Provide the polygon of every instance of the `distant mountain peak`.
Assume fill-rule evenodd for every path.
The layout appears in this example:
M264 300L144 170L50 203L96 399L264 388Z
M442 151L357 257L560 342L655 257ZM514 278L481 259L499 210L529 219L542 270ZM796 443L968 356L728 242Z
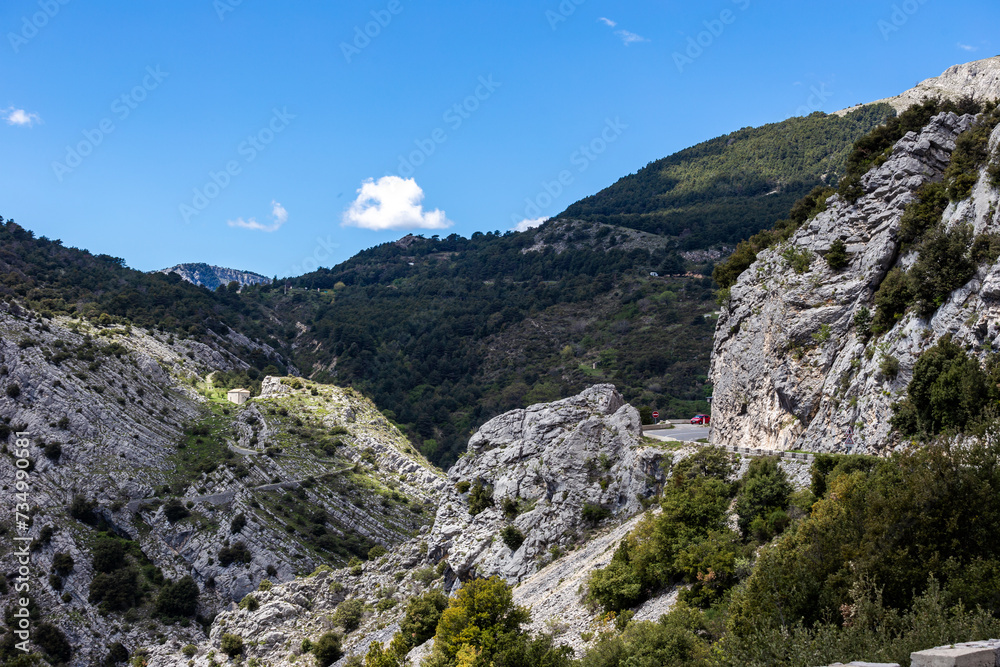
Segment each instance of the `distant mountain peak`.
M165 274L176 273L185 280L194 284L203 286L213 291L221 285L226 285L234 281L242 285L269 284L272 279L256 273L211 265L204 263L183 263L156 272Z

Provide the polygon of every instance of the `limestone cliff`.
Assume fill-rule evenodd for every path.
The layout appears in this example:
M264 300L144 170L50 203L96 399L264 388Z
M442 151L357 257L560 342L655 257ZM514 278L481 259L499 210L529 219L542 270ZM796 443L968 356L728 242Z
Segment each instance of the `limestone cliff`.
M940 180L950 161L956 138L974 123L974 116L938 115L919 133L909 133L894 146L887 160L863 177L864 195L854 205L835 195L828 202L827 210L805 224L789 241L762 252L733 287L716 332L711 374L715 386L713 408L714 443L818 451L884 452L897 445L890 433L891 406L905 394L917 357L947 333L981 359L1000 342L1000 264L983 265L967 284L952 292L928 320L909 312L885 334L868 339L854 325L855 316L865 308L874 311L873 294L893 266L910 267L916 259L916 250L901 249L899 230L904 209L924 182ZM1000 230L997 212L1000 196L983 169L969 199L948 205L941 222L947 230L968 223L976 234ZM822 257L838 239L846 244L850 262L844 270L832 271ZM1000 136L999 128L989 143L994 156ZM801 271L804 259L808 266L799 274L790 265L796 260ZM898 363L898 375L886 370Z

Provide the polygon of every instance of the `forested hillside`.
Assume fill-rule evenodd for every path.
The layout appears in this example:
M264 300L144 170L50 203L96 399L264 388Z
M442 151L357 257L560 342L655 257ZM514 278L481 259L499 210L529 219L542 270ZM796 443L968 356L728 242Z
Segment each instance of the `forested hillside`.
M310 327L296 339L295 361L302 369L315 369L315 379L359 387L421 443L423 452L441 465L449 465L463 449L470 432L488 418L512 408L571 395L598 381L615 382L628 401L680 414L707 409L706 371L713 327L712 281L706 277L658 278L648 274L680 261L668 240L595 223L554 223L530 232L423 239L414 237L370 249L331 270L323 269L289 282L296 288L274 304L284 320L302 322Z
M607 188L570 206L559 218L592 220L678 238L681 249L698 249L720 244L732 244L770 227L777 220L787 216L794 203L818 185L835 185L842 174L853 143L895 114L890 105L880 104L861 108L843 117L819 112L756 128L745 128L702 143L652 163Z

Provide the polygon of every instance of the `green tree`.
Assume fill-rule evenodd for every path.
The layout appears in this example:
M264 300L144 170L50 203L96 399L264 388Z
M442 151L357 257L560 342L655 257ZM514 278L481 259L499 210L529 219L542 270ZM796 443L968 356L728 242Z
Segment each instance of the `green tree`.
M529 622L530 615L527 609L514 604L511 588L495 575L489 579L479 579L466 582L452 599L448 607L442 614L437 627L435 639L435 652L439 652L449 660L453 660L462 647L470 647L476 652L486 657L491 656L496 649L513 636L520 634L522 625Z
M341 658L343 654L340 636L333 632L327 632L320 637L312 646L311 650L316 659L317 667L327 667Z
M788 504L788 499L792 492L792 487L777 457L760 457L752 460L747 472L742 480L736 503L736 512L739 518L738 525L744 539L748 539L753 532L762 531L758 536L763 542L768 540L775 534L762 526L755 531L750 530L755 522L763 523L765 518L774 510L784 510Z
M849 262L849 258L846 245L843 240L838 238L833 243L830 249L824 257L830 269L834 271L838 271L847 266Z
M933 435L949 429L961 432L982 415L986 407L998 399L997 385L990 380L976 358L969 356L964 349L954 343L949 334L940 339L938 343L921 354L914 367L913 376L907 388L907 399L896 408L896 414L893 418L893 426L906 435L928 434Z

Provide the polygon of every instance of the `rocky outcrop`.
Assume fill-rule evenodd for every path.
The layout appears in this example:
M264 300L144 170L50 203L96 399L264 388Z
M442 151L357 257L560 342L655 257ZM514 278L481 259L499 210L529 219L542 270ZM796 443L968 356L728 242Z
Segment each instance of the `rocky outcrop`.
M62 628L75 649L74 665L101 662L110 643L121 642L130 650L153 643L156 635L165 632L185 644L205 640L199 624L168 629L152 620L137 624L121 613L102 614L88 599L94 573L89 552L98 526L81 522L68 511L75 497L94 503L94 520L133 542L145 559L172 581L190 574L201 589L199 612L208 617L256 588L264 578L286 582L324 563L344 564L349 556L337 547L379 544L390 547L410 539L431 522L445 479L366 398L353 391L291 378L266 378L266 394L240 407L225 402L209 380L212 372L249 368L231 349L266 350L243 338L208 336L205 343L140 328L64 318L42 318L9 303L0 306L0 478L15 480L14 431L29 432L31 524L26 536L37 539L52 531L31 555L38 576L31 589L46 618ZM74 569L56 583L48 578L56 552L72 556ZM250 562L220 563L219 550L241 541ZM18 571L11 541L0 553L2 572ZM0 523L14 534L13 503L0 508ZM167 516L168 501L185 508L187 517ZM0 604L8 605L15 591L7 587ZM154 587L146 599L145 614L158 590Z
M429 540L432 553L443 557L460 577L499 575L510 582L519 581L550 559L553 550L564 550L579 541L589 526L582 515L584 507L601 508L611 517L629 517L641 509L643 500L656 494L662 481L662 450L642 445L639 413L625 402L612 385L597 385L572 398L512 411L487 422L470 440L467 453L448 471L450 486L441 502ZM474 516L470 513L470 492L459 492L459 483L480 484L492 492L492 503ZM513 552L499 535L506 526L514 526L525 538Z
M910 266L916 258L915 250L900 255L898 232L903 211L923 183L941 178L958 135L971 126L975 118L948 113L936 116L921 133L910 133L897 143L887 161L864 176L865 195L854 205L832 196L825 211L804 225L789 241L763 252L733 287L717 327L711 373L714 384L713 437L716 444L824 451L884 453L895 446L890 431L891 406L904 395L916 358L947 333L982 358L999 343L1000 291L1000 264L982 268L968 284L953 292L928 321L910 312L885 335L869 339L859 335L853 319L864 307L874 312L873 295L892 266ZM943 225L971 224L976 233L999 230L997 190L989 184L984 171L970 199L948 206ZM833 272L821 257L838 238L846 243L850 261L845 269ZM798 275L789 265L796 256L811 258L808 270ZM898 360L898 375L886 370L887 360ZM997 129L990 144L995 149L1000 137Z
M259 284L269 284L271 279L260 274L200 263L187 263L156 271L165 274L176 273L183 279L194 284L203 286L210 290L214 291L220 286L235 282L241 286Z
M599 385L569 399L510 412L489 421L470 439L468 451L434 490L441 504L434 525L380 558L354 567L319 573L253 594L261 605L258 610L232 609L219 615L207 640L198 645L195 666L208 665L210 651L217 651L223 632L256 639L247 654L274 666L297 664L303 639L314 639L334 628L329 616L343 599L357 598L380 611L366 615L360 628L344 637L345 655L364 654L372 641L388 642L396 631L404 608L399 603L431 586L453 591L465 577L499 575L512 582L525 581L514 591L519 603L532 606L534 626L558 631L575 646L582 642L569 630L589 627L594 613L582 602L579 587L592 569L607 564L615 545L629 532L646 499L657 492L664 476L665 451L643 444L639 415L611 385ZM463 480L492 487L494 504L474 516L469 513L469 494L454 489ZM179 640L151 647L150 667L177 664L183 643ZM512 552L496 534L506 525L516 525L525 535L524 545ZM582 509L588 503L609 513L602 528L583 520ZM267 397L288 395L273 381L265 381ZM517 516L505 516L503 498L519 503ZM388 460L383 452L376 455L379 467ZM354 419L365 422L370 416L359 412Z
M1000 99L1000 56L953 66L938 77L925 80L913 88L897 96L876 101L870 104L887 103L899 112L932 98L958 100L967 97L980 102ZM860 107L855 106L837 113L844 116Z

